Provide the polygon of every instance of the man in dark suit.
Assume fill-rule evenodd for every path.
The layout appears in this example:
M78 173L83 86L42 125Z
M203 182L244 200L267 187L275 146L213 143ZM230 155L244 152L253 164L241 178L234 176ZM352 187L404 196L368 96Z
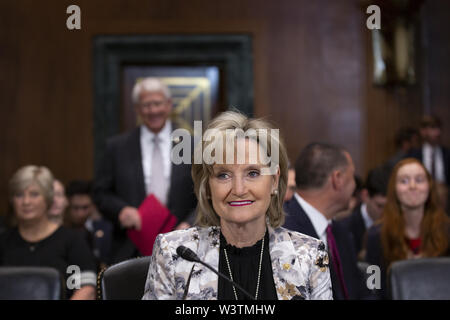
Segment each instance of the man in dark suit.
M136 84L133 90L132 97L136 112L143 124L131 131L111 138L107 142L104 161L96 176L94 193L96 203L100 211L115 224L113 251L113 262L121 261L139 255L135 246L127 237L126 229L130 228L140 230L141 226L141 220L137 209L145 198L150 194L154 194L162 204L166 205L170 212L177 218L178 224L177 229L190 226L183 221L193 212L196 206L196 199L193 189L193 184L190 173L191 165L183 163L176 165L171 161L171 149L175 143L171 138L171 132L175 129L169 118L172 108L171 95L166 85L156 78L146 78Z
M373 169L369 172L363 188L361 192L361 197L362 203L355 208L350 216L342 220L342 221L352 233L355 248L360 261L365 256L364 252L360 252L365 249L365 245L366 231L373 225L375 221L379 220L382 216L383 209L386 202L386 195L389 176L389 168L386 166L380 166Z
M424 165L430 173L436 183L440 203L446 209L448 214L450 214L450 194L448 191L450 187L450 149L441 144L442 125L440 120L436 117L431 115L427 115L422 118L420 126L420 131L423 141L422 147L414 149L407 156L419 159Z
M334 299L362 299L366 294L363 277L357 266L356 254L350 233L344 224L332 220L337 213L348 208L350 199L355 188L354 174L355 168L350 154L342 148L321 143L313 143L303 149L295 164L297 191L291 201L285 203L285 210L287 214L285 225L286 228L306 234L322 240L328 249L330 258L330 269Z

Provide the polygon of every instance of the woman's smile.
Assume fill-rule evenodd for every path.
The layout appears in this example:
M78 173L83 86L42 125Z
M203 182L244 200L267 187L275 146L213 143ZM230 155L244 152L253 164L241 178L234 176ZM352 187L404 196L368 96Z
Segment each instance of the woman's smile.
M239 201L235 201L229 202L227 203L231 206L246 206L250 205L255 202L254 201L248 200L243 200Z
M273 190L277 188L278 184L278 175L265 175L261 173L263 167L267 167L259 162L251 164L249 150L253 150L250 145L254 144L258 147L257 141L245 139L245 163L241 164L214 164L213 169L213 175L210 177L209 182L211 193L211 199L213 207L217 214L222 219L222 224L227 222L240 224L251 223L258 221L265 223L265 216L270 204Z

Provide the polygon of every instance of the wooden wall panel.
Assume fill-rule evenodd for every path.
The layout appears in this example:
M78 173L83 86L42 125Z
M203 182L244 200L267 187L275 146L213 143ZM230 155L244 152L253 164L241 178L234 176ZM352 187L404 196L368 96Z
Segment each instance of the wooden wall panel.
M427 51L427 55L424 58L426 64L424 70L427 80L423 90L425 93L423 100L425 111L434 114L440 118L443 124L443 132L442 141L446 146L450 146L450 49L450 1L427 1L424 7L423 18L424 28L423 33L424 43L424 47Z

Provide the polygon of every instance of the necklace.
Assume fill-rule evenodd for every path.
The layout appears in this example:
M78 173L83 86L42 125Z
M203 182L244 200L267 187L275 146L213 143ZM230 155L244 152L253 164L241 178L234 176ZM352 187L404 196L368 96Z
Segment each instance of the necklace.
M264 241L265 235L262 240L262 243L260 257L258 271L257 285L256 287L255 300L257 300L259 291L260 280L261 276L261 271L263 254L264 246ZM232 281L234 281L230 266L226 248L224 248L224 252L227 265L230 277ZM236 290L234 285L233 284L233 290L236 301L238 298Z

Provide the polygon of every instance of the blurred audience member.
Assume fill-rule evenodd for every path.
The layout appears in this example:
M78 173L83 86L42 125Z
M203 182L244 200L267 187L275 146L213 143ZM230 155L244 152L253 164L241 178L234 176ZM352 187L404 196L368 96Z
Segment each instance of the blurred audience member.
M364 186L361 192L362 203L355 208L350 216L343 220L343 221L352 233L354 243L359 260L363 260L365 257L365 245L366 231L377 221L381 218L384 206L386 202L386 193L390 170L385 166L379 166L369 172Z
M395 137L395 142L396 152L385 164L391 169L401 160L408 156L411 151L415 149L420 148L421 142L421 138L419 130L409 126L407 127L403 127L398 130Z
M352 158L346 150L335 146L321 143L313 143L303 149L295 164L297 191L291 201L285 203L286 218L285 227L292 230L314 237L323 241L327 246L331 260L330 269L333 291L333 298L337 300L344 299L364 299L368 294L364 287L363 276L357 267L357 258L350 233L344 224L333 219L338 212L348 209L349 203L355 188L354 174L355 170Z
M386 277L387 271L392 262L400 260L423 257L435 257L449 254L449 242L450 228L449 219L438 203L435 184L428 172L421 162L413 158L408 158L399 162L394 168L389 180L387 195L387 201L385 205L381 222L373 226L368 232L366 261L372 265L378 265L381 270L381 289L377 291L379 297L384 299L389 297L388 291L386 287L387 281Z
M66 295L72 299L95 299L96 276L94 259L86 242L79 233L59 225L49 220L48 212L53 202L53 185L54 181L52 173L45 167L30 165L21 168L14 174L9 183L9 193L18 226L5 232L0 237L0 265L9 266L44 266L56 268L65 279L67 284L67 278L74 273L67 269L72 265L78 266L80 270L80 288L66 288Z
M148 195L152 194L169 209L170 213L177 218L178 228L185 228L189 226L197 203L193 188L193 184L190 172L192 165L182 163L177 165L172 163L170 154L174 142L171 137L171 132L177 128L169 119L172 108L172 102L170 92L167 86L157 78L144 78L133 87L132 99L136 112L142 121L142 125L129 132L113 137L107 141L103 163L96 175L94 191L95 202L101 213L114 224L113 251L113 263L141 255L134 244L127 236L127 229L141 230L141 220L138 208Z
M67 206L68 206L68 202L67 198L65 194L65 189L63 184L59 180L55 179L53 187L54 187L54 194L53 203L49 211L49 219L59 225L62 225L64 218Z
M289 164L288 171L288 177L286 195L285 193L284 201L288 201L292 199L293 196L296 191L295 174L295 168Z
M444 210L446 210L447 215L450 215L449 196L450 196L449 192L449 188L445 185L440 183L436 183L436 187L438 199L438 201L442 208L444 208Z
M69 183L67 187L67 195L69 199L70 206L66 221L67 226L80 230L84 233L87 240L98 262L99 269L102 269L111 263L111 251L113 227L111 223L103 218L97 210L92 199L92 191L91 182L87 181L76 180Z

